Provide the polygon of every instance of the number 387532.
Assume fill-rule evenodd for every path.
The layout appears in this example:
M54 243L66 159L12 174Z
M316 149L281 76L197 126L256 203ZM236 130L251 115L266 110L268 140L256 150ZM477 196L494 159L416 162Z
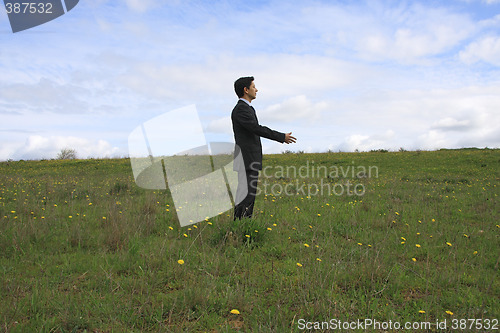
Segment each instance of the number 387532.
M7 14L38 14L52 14L52 3L31 3L26 2L26 3L5 3Z

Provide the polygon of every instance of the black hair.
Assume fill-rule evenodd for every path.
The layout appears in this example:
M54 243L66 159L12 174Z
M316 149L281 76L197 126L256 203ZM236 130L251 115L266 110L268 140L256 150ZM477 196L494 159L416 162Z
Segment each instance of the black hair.
M242 98L244 95L244 90L245 86L248 90L249 89L252 82L253 80L254 82L254 77L252 76L250 77L242 77L236 80L234 84L234 88L236 93L239 98Z

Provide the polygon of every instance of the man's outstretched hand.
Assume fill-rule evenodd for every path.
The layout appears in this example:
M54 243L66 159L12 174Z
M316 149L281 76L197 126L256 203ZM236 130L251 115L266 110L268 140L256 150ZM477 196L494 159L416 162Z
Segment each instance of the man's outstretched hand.
M286 133L285 136L285 140L284 142L288 144L293 143L295 143L297 139L291 135L292 133L291 131L290 133Z

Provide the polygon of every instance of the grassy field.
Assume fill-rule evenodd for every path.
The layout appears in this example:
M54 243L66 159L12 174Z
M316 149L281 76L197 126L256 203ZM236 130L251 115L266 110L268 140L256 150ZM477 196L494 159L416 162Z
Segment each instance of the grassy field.
M143 190L135 185L128 159L23 161L0 163L0 330L8 332L170 332L193 331L222 332L241 331L284 332L299 331L300 323L329 322L332 318L347 322L369 318L382 322L433 322L447 320L447 331L453 331L451 322L468 318L494 321L500 319L500 281L499 277L500 221L498 201L500 172L500 149L439 151L300 154L265 155L266 175L261 177L261 192L256 201L256 214L253 220L232 222L231 211L188 227L179 228L172 199L168 191ZM347 193L347 181L355 187L357 193ZM303 173L291 174L291 165ZM439 331L435 325L426 331ZM380 329L366 326L367 331Z

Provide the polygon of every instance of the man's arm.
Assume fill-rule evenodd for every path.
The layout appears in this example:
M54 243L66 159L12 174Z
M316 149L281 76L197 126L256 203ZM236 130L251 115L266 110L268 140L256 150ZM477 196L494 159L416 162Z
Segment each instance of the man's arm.
M292 133L285 134L271 129L265 126L259 125L255 118L250 111L245 108L240 108L235 112L236 121L246 129L257 135L265 138L283 143L287 141L287 135Z

